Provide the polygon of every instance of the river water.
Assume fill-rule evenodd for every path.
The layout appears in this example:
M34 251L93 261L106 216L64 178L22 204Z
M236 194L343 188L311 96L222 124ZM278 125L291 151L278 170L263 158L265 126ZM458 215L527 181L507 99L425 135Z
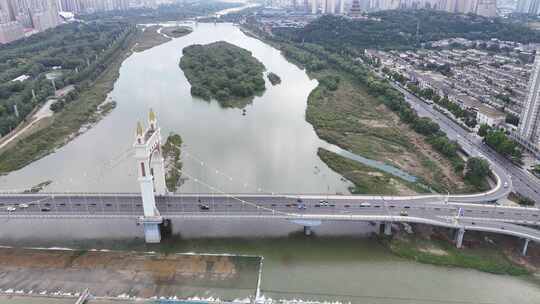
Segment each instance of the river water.
M110 96L118 103L117 108L95 127L55 153L20 170L0 179L0 189L24 188L48 180L54 181L46 190L77 192L95 191L116 192L138 191L135 173L136 168L129 151L134 139L135 126L138 120L145 121L149 109L153 108L157 113L164 138L171 130L182 135L185 144L183 161L186 173L224 191L231 192L252 192L312 193L331 192L347 193L349 183L328 168L316 155L317 148L325 144L316 135L312 127L304 119L307 96L317 83L309 79L303 71L286 61L277 50L255 39L247 37L236 27L230 24L203 24L199 23L192 34L130 57L122 65L119 78ZM282 77L282 85L272 86L267 80L267 88L262 96L254 98L253 103L247 106L245 117L240 109L223 108L216 102L207 102L190 96L190 86L178 65L183 47L196 43L206 44L217 40L226 40L249 50L269 69ZM180 189L184 192L212 192L190 178Z
M184 168L192 177L179 190L183 192L213 192L195 181L194 177L225 192L346 193L350 184L322 163L315 153L319 147L330 147L317 137L312 127L305 120L306 98L317 82L309 79L304 71L286 61L279 51L255 39L245 36L235 25L198 23L191 34L141 53L133 54L122 65L119 79L110 95L118 104L117 108L96 126L56 152L0 179L0 189L25 189L46 180L54 181L46 190L78 192L92 191L121 192L138 190L135 173L135 165L130 153L137 120L145 121L149 108L156 110L163 135L173 131L182 135L184 140L183 155ZM277 299L322 299L351 301L355 303L540 303L540 286L535 279L492 275L473 271L423 265L394 257L374 240L358 237L358 233L368 233L373 230L367 223L329 223L315 230L319 237L305 238L295 234L301 228L289 223L257 222L234 223L212 222L174 225L186 239L160 245L152 250L182 252L235 253L264 256L262 287L263 295ZM178 65L183 47L196 43L209 43L218 40L224 40L250 50L268 69L282 77L282 83L274 87L267 81L267 90L246 107L246 115L239 109L225 109L215 102L207 102L190 96L190 86ZM22 222L12 220L2 224L1 239L12 244L20 244L18 239L39 239L48 245L66 245L60 240L70 236L75 239L86 232L94 232L90 237L120 238L114 242L69 243L75 247L99 246L107 248L147 250L135 236L140 234L132 222L104 225L96 222L53 224L34 221L22 230ZM212 235L213 239L200 239L204 235ZM70 224L70 230L58 228ZM336 234L346 235L339 237L325 237ZM232 235L245 238L223 238ZM218 291L208 291L210 296Z

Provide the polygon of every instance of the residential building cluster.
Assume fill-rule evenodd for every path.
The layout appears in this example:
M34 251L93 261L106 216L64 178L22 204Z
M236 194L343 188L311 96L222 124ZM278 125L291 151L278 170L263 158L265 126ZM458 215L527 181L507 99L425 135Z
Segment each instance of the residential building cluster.
M267 0L266 5L270 7L292 8L313 14L346 14L356 16L366 12L397 9L429 9L442 10L453 13L461 13L465 14L470 13L476 14L488 17L493 17L497 16L497 0Z
M105 11L122 10L126 10L130 8L143 7L155 8L161 4L168 4L178 2L175 0L57 0L59 3L59 7L62 11L66 11L76 13L92 13Z
M410 83L414 83L421 89L431 89L440 96L458 105L461 109L477 113L477 122L495 126L504 124L507 112L519 117L525 107L524 103L527 95L527 84L532 68L531 61L534 57L534 46L496 40L484 41L471 41L458 38L432 43L436 46L455 46L459 43L460 47L436 48L402 52L394 51L382 51L368 50L366 54L379 60L383 66L406 77Z
M61 23L58 6L56 0L0 0L0 44L7 43L21 38L25 36L36 32L40 32L56 26Z
M359 0L361 4L367 10L383 10L404 8L411 9L427 8L430 9L442 10L453 13L465 13L463 14L471 13L489 17L493 17L497 15L497 0Z
M115 10L126 10L129 8L146 7L155 8L161 4L171 4L179 0L0 0L0 44L8 43L16 40L54 27L60 24L66 19L73 16L73 14L90 13Z

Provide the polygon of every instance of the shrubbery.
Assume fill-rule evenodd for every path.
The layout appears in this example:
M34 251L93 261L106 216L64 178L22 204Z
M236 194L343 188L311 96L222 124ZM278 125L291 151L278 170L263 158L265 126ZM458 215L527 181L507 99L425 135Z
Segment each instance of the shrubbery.
M180 65L191 85L191 94L207 100L214 98L221 102L227 101L231 99L250 97L265 90L265 82L263 77L264 65L252 56L251 52L223 41L204 45L194 45L184 48Z

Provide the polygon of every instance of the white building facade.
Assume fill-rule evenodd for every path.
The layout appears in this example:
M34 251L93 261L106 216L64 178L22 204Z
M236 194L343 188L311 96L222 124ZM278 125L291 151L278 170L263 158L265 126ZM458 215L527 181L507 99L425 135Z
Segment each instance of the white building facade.
M530 77L527 96L520 119L520 123L518 131L521 139L537 149L540 148L540 81L540 51L538 51L537 55L535 59L533 70Z

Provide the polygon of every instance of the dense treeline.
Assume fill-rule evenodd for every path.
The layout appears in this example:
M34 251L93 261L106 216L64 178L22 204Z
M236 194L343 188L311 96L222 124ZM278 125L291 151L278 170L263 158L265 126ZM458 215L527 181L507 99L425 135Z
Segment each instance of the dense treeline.
M462 109L458 104L449 100L447 96L440 97L432 88L421 89L416 85L410 83L406 85L409 90L418 96L428 100L431 100L438 105L446 109L451 113L458 119L462 119L466 126L472 128L476 127L477 123L476 117L476 113L474 112ZM405 82L402 82L402 85L405 85Z
M95 14L79 16L81 18L85 20L101 20L105 18L122 18L129 19L130 22L139 23L144 23L162 21L179 20L189 18L211 15L218 11L243 5L242 3L221 2L210 0L205 0L201 1L189 2L185 1L164 5L166 4L159 5L156 9L146 8L131 9L124 11L118 11L100 12Z
M368 48L401 49L412 48L423 42L427 42L446 38L461 37L474 40L479 39L484 40L494 38L525 43L534 42L540 42L540 33L530 29L523 25L499 18L493 19L472 15L453 14L441 11L425 10L388 10L370 14L371 20L358 20L332 15L325 15L312 22L302 29L292 29L288 28L276 29L274 33L281 36L286 37L298 42L302 41L319 44L338 50L349 47L363 49ZM416 35L418 23L420 25L418 35Z
M265 82L263 77L264 65L252 56L251 52L223 41L219 41L206 45L192 45L183 49L183 56L181 60L180 65L192 87L191 90L192 95L200 97L207 100L214 98L226 106L228 101L232 99L250 97L265 89Z
M85 23L75 23L63 25L51 30L0 47L0 134L4 135L14 128L38 105L54 94L52 82L45 77L56 68L59 75L55 82L56 88L61 88L68 85L75 85L79 89L88 86L106 67L102 60L108 57L122 45L125 37L135 29L127 23L115 21L100 21ZM11 80L25 74L31 78L21 82ZM77 97L75 92L68 96L68 102Z

